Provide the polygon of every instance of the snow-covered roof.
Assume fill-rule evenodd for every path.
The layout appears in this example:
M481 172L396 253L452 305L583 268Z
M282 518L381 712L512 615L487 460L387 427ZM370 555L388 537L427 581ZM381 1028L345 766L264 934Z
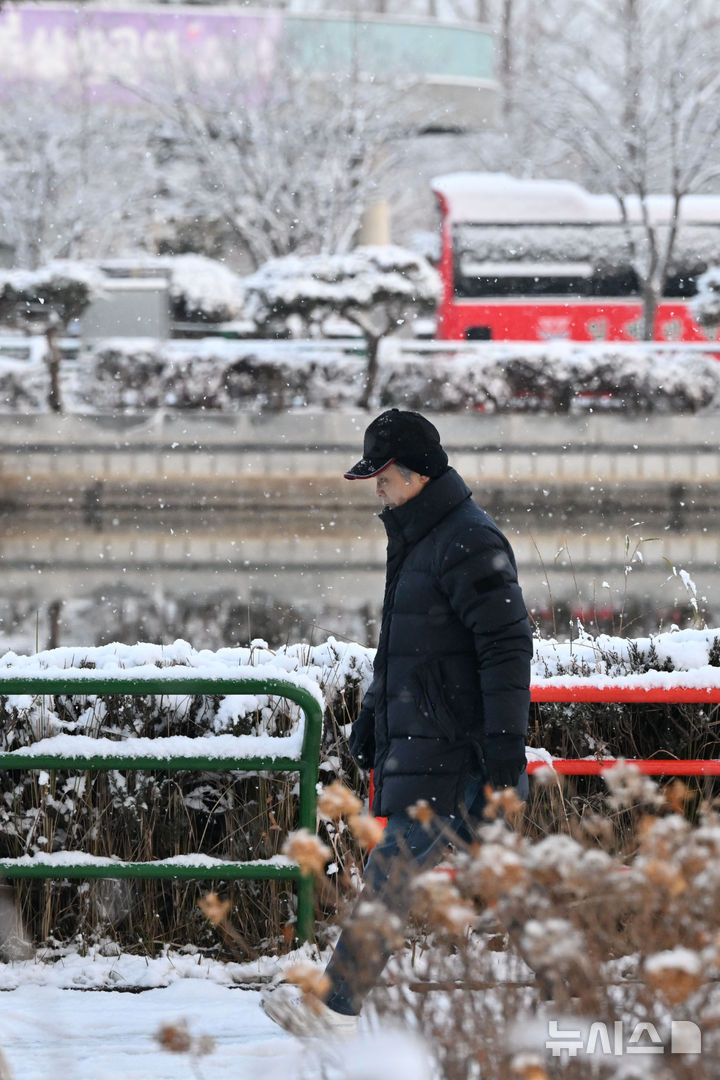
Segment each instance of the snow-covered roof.
M431 180L432 190L442 198L447 213L451 221L469 223L540 223L621 222L620 209L616 198L609 194L592 194L573 181L519 178L503 173L459 172L436 177ZM713 195L686 195L681 203L681 219L687 222L720 222L720 197ZM668 221L672 209L672 198L666 195L651 195L646 199L651 218L657 222ZM641 220L640 201L632 195L625 202L631 220Z

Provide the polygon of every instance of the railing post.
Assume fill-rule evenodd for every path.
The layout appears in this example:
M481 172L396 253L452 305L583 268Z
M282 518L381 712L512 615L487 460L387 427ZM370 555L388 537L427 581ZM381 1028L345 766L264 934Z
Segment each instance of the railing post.
M319 770L319 759L322 736L322 712L316 701L307 695L309 700L301 702L306 718L304 732L299 783L299 826L314 833L317 826L317 789ZM300 941L314 942L315 916L315 887L313 875L302 874L298 882L297 935Z

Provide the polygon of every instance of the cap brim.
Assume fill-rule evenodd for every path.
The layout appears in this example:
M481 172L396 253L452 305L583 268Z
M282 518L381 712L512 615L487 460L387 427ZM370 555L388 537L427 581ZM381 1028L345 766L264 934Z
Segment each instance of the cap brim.
M384 463L379 465L375 462L366 459L362 459L347 472L344 474L344 478L349 480L358 479L366 479L374 477L381 473L397 460L393 457L388 460Z

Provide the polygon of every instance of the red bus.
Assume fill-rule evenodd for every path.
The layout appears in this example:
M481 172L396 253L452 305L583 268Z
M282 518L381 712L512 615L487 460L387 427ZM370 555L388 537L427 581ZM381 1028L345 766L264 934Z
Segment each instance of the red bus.
M612 196L592 194L571 181L517 179L506 174L466 172L436 177L431 183L442 213L440 271L444 287L436 336L443 340L520 340L633 341L641 337L642 311L638 284L628 245L645 243L638 204L629 206L629 224L623 223L617 201ZM654 337L661 341L707 341L707 335L692 319L687 301L695 293L697 277L711 265L720 265L720 196L692 195L683 198L675 258L657 314ZM672 200L666 196L651 196L646 202L661 241L666 233Z

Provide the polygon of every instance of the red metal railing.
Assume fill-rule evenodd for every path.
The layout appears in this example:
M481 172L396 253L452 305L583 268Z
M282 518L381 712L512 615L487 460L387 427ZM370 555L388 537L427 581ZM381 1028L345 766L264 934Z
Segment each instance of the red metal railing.
M535 703L603 703L649 704L720 704L720 687L658 686L643 686L638 677L629 676L613 679L605 676L600 684L589 679L578 679L572 682L548 681L531 685L531 700ZM651 759L622 759L625 764L632 764L640 773L648 775L701 776L720 775L720 760L655 758ZM618 764L618 758L592 758L588 759L552 759L552 767L557 773L565 775L599 775ZM527 772L531 774L551 764L546 760L528 761ZM370 805L372 805L373 783L371 772L370 783Z
M572 683L557 683L552 680L531 685L531 697L533 702L574 703L578 702L601 703L637 703L642 704L661 703L666 704L689 703L720 703L720 687L658 686L645 687L640 683L641 676L628 676L614 679L605 676L600 684L588 679L579 679Z
M720 687L691 687L679 685L644 687L636 677L630 676L597 684L588 679L562 684L549 681L531 685L531 698L534 703L581 703L676 704L720 704ZM654 758L650 759L623 759L645 775L720 775L720 760ZM617 764L617 758L594 758L590 759L553 759L552 766L556 772L566 775L598 775ZM528 772L532 774L550 763L538 760L528 762Z
M567 775L599 775L617 765L619 760L623 763L633 765L640 773L648 775L672 775L681 776L720 775L720 760L659 758L653 759L630 759L594 758L592 759L552 759L552 767L556 773ZM548 761L535 760L527 762L527 772L532 774L542 768L551 765Z

